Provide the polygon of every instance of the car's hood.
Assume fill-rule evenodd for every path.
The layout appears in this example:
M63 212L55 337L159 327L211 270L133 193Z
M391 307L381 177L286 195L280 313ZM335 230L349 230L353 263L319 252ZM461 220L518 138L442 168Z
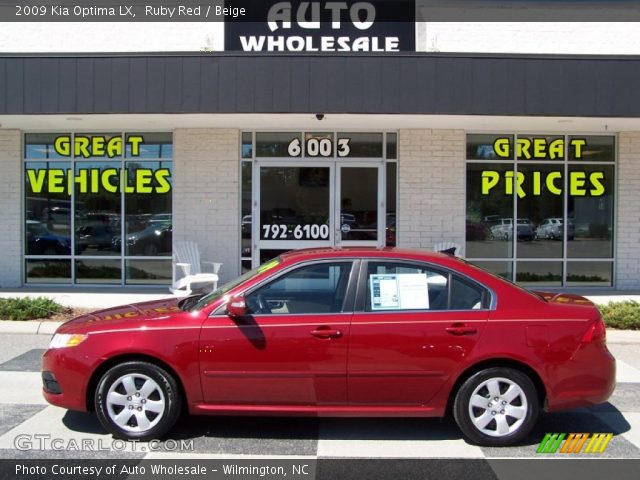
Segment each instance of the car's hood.
M84 333L91 330L109 328L124 328L136 323L165 319L186 313L179 308L178 304L182 298L171 297L166 299L130 304L120 306L96 311L91 313L79 316L65 323L58 328L58 333Z

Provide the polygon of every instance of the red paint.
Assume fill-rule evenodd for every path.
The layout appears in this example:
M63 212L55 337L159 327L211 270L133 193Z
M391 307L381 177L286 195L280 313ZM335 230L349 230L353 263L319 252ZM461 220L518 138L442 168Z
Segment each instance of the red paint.
M100 366L116 357L142 355L168 365L182 385L191 414L260 414L336 416L442 416L455 384L462 374L482 361L517 362L535 371L543 383L548 410L582 407L606 401L615 385L615 362L606 347L600 316L595 306L583 298L573 295L544 294L547 301L453 257L419 250L354 248L305 250L283 255L281 264L240 285L196 313L181 311L174 299L130 305L79 317L59 327L58 333L88 333L89 338L76 347L48 350L43 357L43 370L54 372L64 394L43 393L48 402L70 409L85 410L93 395L88 390L90 378ZM400 259L424 262L471 277L495 293L496 309L460 311L362 312L304 315L256 315L247 321L235 320L223 314L210 316L230 298L298 263L332 258L375 259Z

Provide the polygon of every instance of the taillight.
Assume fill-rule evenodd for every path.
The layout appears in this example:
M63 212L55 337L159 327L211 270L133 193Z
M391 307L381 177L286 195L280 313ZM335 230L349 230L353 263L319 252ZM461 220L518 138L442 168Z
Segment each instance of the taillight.
M587 330L584 335L582 341L583 343L598 342L600 341L603 342L606 340L606 329L602 318L598 318Z

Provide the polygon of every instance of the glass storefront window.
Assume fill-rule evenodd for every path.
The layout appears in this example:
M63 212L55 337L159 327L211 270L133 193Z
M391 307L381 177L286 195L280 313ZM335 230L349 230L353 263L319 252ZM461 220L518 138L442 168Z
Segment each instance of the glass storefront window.
M125 153L127 159L169 159L173 158L173 146L171 133L138 133L134 134L126 134Z
M70 255L72 246L71 237L71 204L70 197L67 192L69 171L71 164L67 162L30 162L25 163L25 254L30 255Z
M563 254L564 212L564 199L562 193L563 166L530 164L519 165L518 174L520 180L517 195L517 258L561 258Z
M556 135L518 135L515 146L517 160L524 160L553 161L559 160L562 161L565 157L565 152L564 137Z
M573 181L573 194L568 199L568 210L572 228L567 244L568 257L575 258L611 258L613 253L613 215L614 169L613 165L579 164L581 165L569 165L569 174Z
M340 203L340 234L343 241L357 240L368 241L377 241L378 231L378 167L350 167L344 166L339 169L340 181L339 199Z
M81 133L25 134L25 279L29 283L146 284L169 284L171 277L172 221L172 199L171 186L173 146L171 133ZM134 260L137 256L149 257L149 260Z
M513 262L509 261L473 261L472 263L477 266L494 274L502 277L510 281L513 277Z
M341 133L337 134L338 154L339 157L348 158L383 158L383 133ZM347 141L348 148L341 147L341 141ZM344 154L340 152L345 152Z
M613 262L607 262L571 261L567 262L567 285L572 286L609 286L612 284L613 272Z
M67 284L71 282L71 260L38 260L28 259L26 262L26 270L25 275L26 283Z
M253 149L252 132L242 132L241 158L246 159L251 159L253 155Z
M240 234L240 269L244 271L286 248L355 244L383 245L396 246L397 177L398 135L392 132L346 132L305 130L289 132L242 132L239 148L241 185Z
M387 138L386 151L386 159L397 159L397 134L393 133L387 133L386 138Z
M302 154L302 135L298 132L258 132L256 135L256 157L300 157ZM297 139L296 145L298 148L296 152L289 148L292 142Z
M172 260L143 260L138 259L134 260L125 260L126 277L126 284L152 284L165 285L171 282L172 278Z
M115 248L113 241L115 236L120 233L121 209L121 195L118 191L121 179L119 174L121 165L119 162L105 162L98 159L92 159L88 161L75 162L75 180L83 180L75 182L75 241L77 253L83 256L116 256L120 254L119 248ZM91 183L95 178L104 179L111 185L106 189L104 184L96 188Z
M611 162L615 161L615 137L611 136L602 136L588 135L586 136L569 136L569 143L582 146L579 149L573 148L569 150L569 160Z
M140 193L128 193L125 197L125 255L136 256L170 256L172 252L172 196L170 191L162 192L168 188L162 185L157 177L158 172L162 172L166 178L171 178L171 162L131 162L126 163L127 183L132 190L139 191L137 183L144 183L144 190ZM114 249L119 251L121 241L119 235L114 241Z
M314 157L324 158L333 157L334 133L332 132L306 132L304 136L305 156Z
M474 163L467 166L467 210L465 230L466 234L466 255L470 258L511 258L513 254L513 200L513 177L508 177L507 172L512 171L509 165L494 163L478 164ZM489 186L495 183L494 187Z
M397 165L394 161L387 163L386 176L386 216L385 239L385 245L391 247L395 247L397 243Z
M86 259L75 261L76 279L76 283L101 284L121 284L121 263L119 260Z
M271 260L276 258L280 255L290 250L285 250L279 249L281 250L271 249L261 249L260 251L259 264L261 265Z
M63 155L57 152L54 145L56 138L63 136L70 137L70 133L62 134L44 134L39 133L35 134L25 134L25 150L24 155L26 159L63 159L67 160L71 155Z
M513 147L514 143L513 135L476 134L468 134L466 150L468 160L490 160L513 159L515 154Z
M525 285L529 285L562 286L562 262L521 261L516 262L516 282Z
M525 284L544 286L579 285L612 286L615 168L615 136L468 134L467 141L466 258L472 262ZM505 158L500 163L482 161L496 157ZM488 261L495 258L509 260L502 263Z
M260 203L260 240L316 240L329 238L329 219L330 171L329 167L260 167L261 182Z
M250 261L252 253L251 251L252 233L252 162L242 161L241 164L241 249L240 255L241 259Z

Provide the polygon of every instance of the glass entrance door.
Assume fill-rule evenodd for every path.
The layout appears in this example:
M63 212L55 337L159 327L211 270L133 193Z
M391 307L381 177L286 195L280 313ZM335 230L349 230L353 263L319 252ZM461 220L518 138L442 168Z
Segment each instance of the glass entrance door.
M338 163L336 178L336 202L337 212L335 217L338 221L336 231L336 246L366 245L373 246L383 246L383 233L380 228L384 223L384 203L383 198L384 192L380 165L368 163L359 164L349 163Z
M384 246L384 171L380 162L331 162L313 163L257 161L253 173L253 218L257 218L252 227L252 265L256 266L288 250L312 247L351 246L357 245Z

